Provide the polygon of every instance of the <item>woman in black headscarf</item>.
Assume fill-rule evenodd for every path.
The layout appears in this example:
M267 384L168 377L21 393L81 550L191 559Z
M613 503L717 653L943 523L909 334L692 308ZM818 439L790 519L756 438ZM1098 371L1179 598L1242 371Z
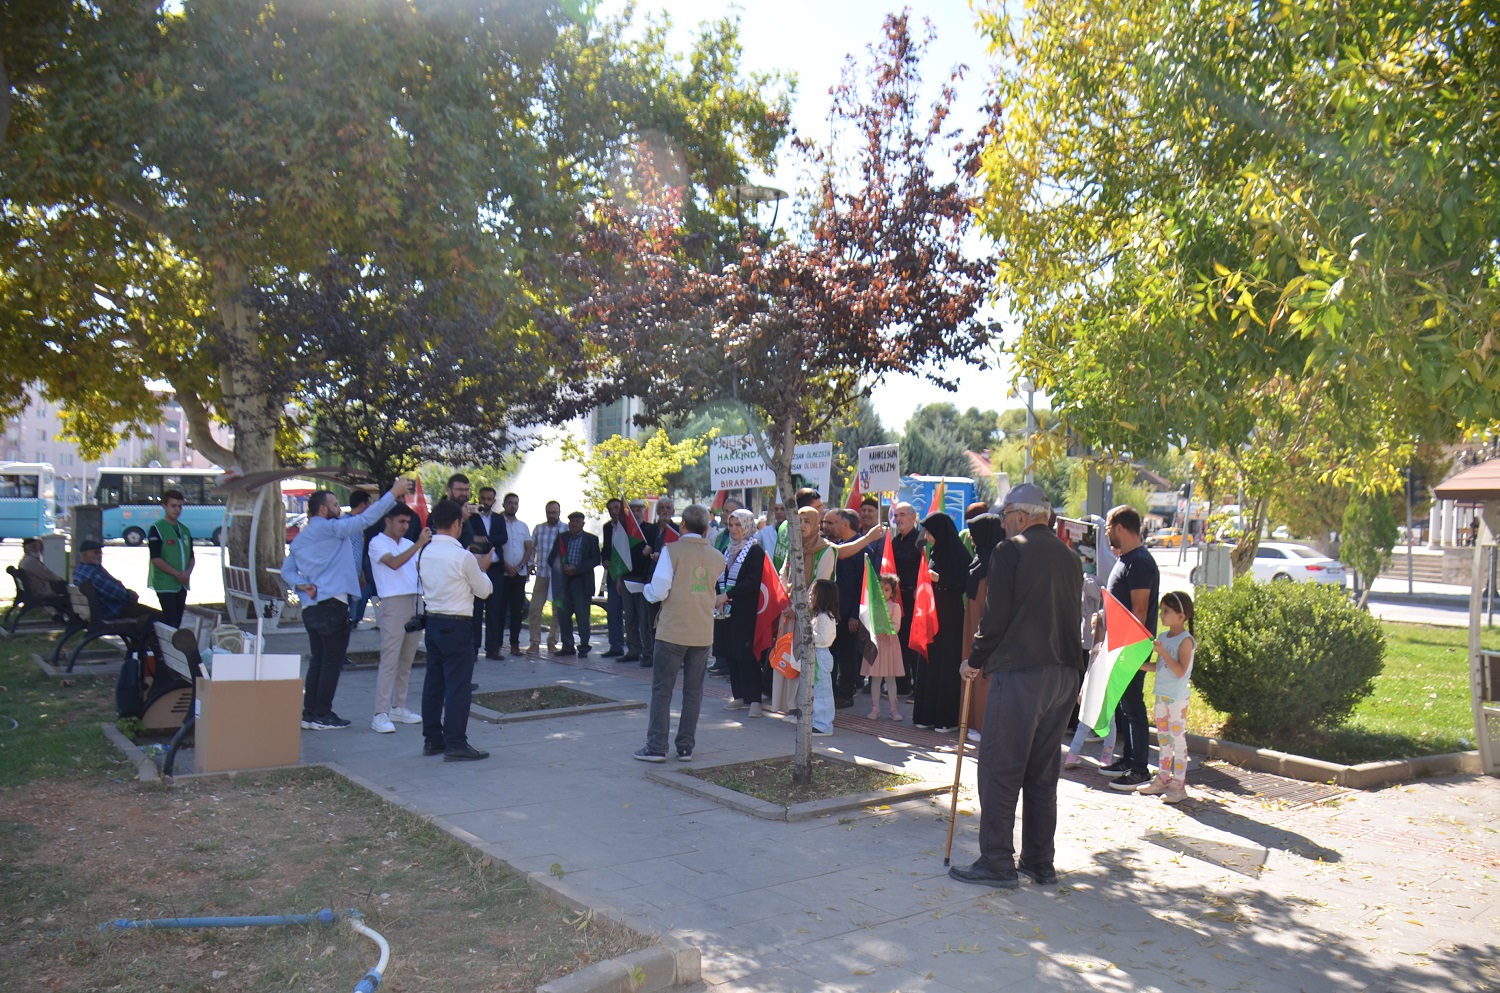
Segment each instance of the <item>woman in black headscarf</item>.
M994 548L1006 537L1001 516L987 513L972 518L969 523L970 538L974 546L974 556L969 565L966 598L962 658L966 659L971 655L973 641L984 612L987 593L989 561ZM977 739L983 728L983 717L989 684L987 677L982 675L971 684L968 727L972 738Z
M930 727L942 731L952 731L958 728L962 688L959 667L961 663L964 626L964 601L970 557L950 516L940 512L929 515L922 524L931 541L930 568L933 574L932 585L937 617L937 630L915 683L915 697L912 718L914 725Z

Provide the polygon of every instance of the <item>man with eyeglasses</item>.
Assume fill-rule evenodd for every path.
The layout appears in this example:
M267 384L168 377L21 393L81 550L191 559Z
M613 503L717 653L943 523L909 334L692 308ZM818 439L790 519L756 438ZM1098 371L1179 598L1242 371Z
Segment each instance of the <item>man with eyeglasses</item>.
M948 874L959 881L1008 889L1019 887L1021 874L1041 885L1055 885L1056 792L1061 763L1060 744L1081 683L1086 660L1079 635L1083 578L1080 560L1049 526L1052 506L1044 491L1034 484L1021 484L1010 491L1001 515L1008 538L991 552L985 609L969 660L959 668L963 680L972 681L983 672L990 680L978 760L978 783L981 806L978 859L968 867L953 866ZM1022 841L1019 863L1014 848L1014 823L1018 799L1022 808Z

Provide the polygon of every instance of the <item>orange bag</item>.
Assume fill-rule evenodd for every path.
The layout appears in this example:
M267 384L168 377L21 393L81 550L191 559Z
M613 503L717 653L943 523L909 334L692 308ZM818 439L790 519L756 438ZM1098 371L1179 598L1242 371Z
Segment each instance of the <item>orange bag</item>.
M770 664L773 669L783 675L787 679L796 679L800 677L800 672L793 648L793 635L789 632L780 635L770 652Z

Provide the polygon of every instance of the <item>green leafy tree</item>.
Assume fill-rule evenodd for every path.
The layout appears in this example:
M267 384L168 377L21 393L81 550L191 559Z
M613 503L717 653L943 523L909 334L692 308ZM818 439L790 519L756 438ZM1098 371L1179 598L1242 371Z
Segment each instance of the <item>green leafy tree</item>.
M1365 607L1372 582L1391 564L1392 552L1398 537L1397 525L1391 506L1390 496L1386 494L1356 494L1349 500L1343 515L1340 543L1340 557L1354 572L1361 587L1360 606Z
M564 437L561 447L563 458L577 463L583 467L586 479L585 502L597 515L604 513L610 499L630 499L662 495L666 492L669 478L706 455L708 442L717 432L713 428L703 437L673 442L664 428L642 439L615 435L588 448L572 436Z
M1495 161L1500 135L1485 122L1493 91L1490 56L1500 42L1500 25L1483 6L1457 0L1397 7L1371 0L1266 5L1252 0L1135 4L1119 0L1030 2L1023 17L995 7L982 16L1004 68L995 84L995 125L972 162L987 184L981 215L1001 249L1000 286L1023 328L1015 354L1073 431L1109 454L1150 455L1181 436L1214 463L1210 470L1243 483L1252 524L1234 555L1237 570L1248 567L1270 492L1314 480L1362 488L1393 488L1419 437L1439 442L1500 415L1500 350L1496 340L1497 256L1493 250L1500 172L1474 163Z
M117 424L150 423L158 411L148 380L167 380L182 405L195 446L211 459L249 471L274 467L290 401L300 392L275 382L288 357L249 293L314 270L334 256L462 289L492 321L486 332L498 347L553 371L577 360L588 344L566 334L558 260L573 243L579 206L609 188L625 151L647 134L672 153L687 181L716 188L742 177L747 159L764 164L786 131L787 102L775 79L740 76L734 22L706 27L685 65L666 51L660 26L631 41L626 24L577 21L578 3L487 4L474 0L372 0L356 5L193 0L178 4L49 4L29 0L22 33L3 37L9 122L0 151L0 339L10 360L0 372L0 408L15 409L34 378L47 398L64 404L64 426L88 456L112 448ZM551 413L560 418L592 402L585 382L565 378L554 383ZM214 413L235 428L233 449L215 443L208 427ZM267 528L266 562L282 554Z

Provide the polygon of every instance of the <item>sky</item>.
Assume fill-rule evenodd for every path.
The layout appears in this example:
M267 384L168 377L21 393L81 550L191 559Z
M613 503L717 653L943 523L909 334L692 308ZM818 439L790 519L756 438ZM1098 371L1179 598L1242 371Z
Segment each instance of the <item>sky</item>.
M672 21L670 48L681 53L689 49L697 25L729 15L739 16L744 72L795 72L797 79L792 118L795 129L817 138L826 135L830 88L837 83L847 56L866 57L866 47L879 41L886 13L900 8L866 0L754 0L746 6L722 0L639 0L637 18L665 11ZM952 66L963 64L969 70L959 83L950 121L970 132L978 125L990 60L968 0L921 0L910 5L915 19L928 18L936 32L921 74L931 93L925 102L929 105ZM985 359L992 368L980 369L963 362L942 368L944 377L958 381L958 390L949 392L918 376L890 376L874 391L873 400L887 429L900 430L916 407L937 402L999 410L1021 405L1007 398L1013 377L993 348ZM604 17L617 15L625 6L623 0L605 0L598 13ZM758 177L786 189L795 189L795 176ZM1013 325L1002 309L989 312L1000 319L1012 335Z

